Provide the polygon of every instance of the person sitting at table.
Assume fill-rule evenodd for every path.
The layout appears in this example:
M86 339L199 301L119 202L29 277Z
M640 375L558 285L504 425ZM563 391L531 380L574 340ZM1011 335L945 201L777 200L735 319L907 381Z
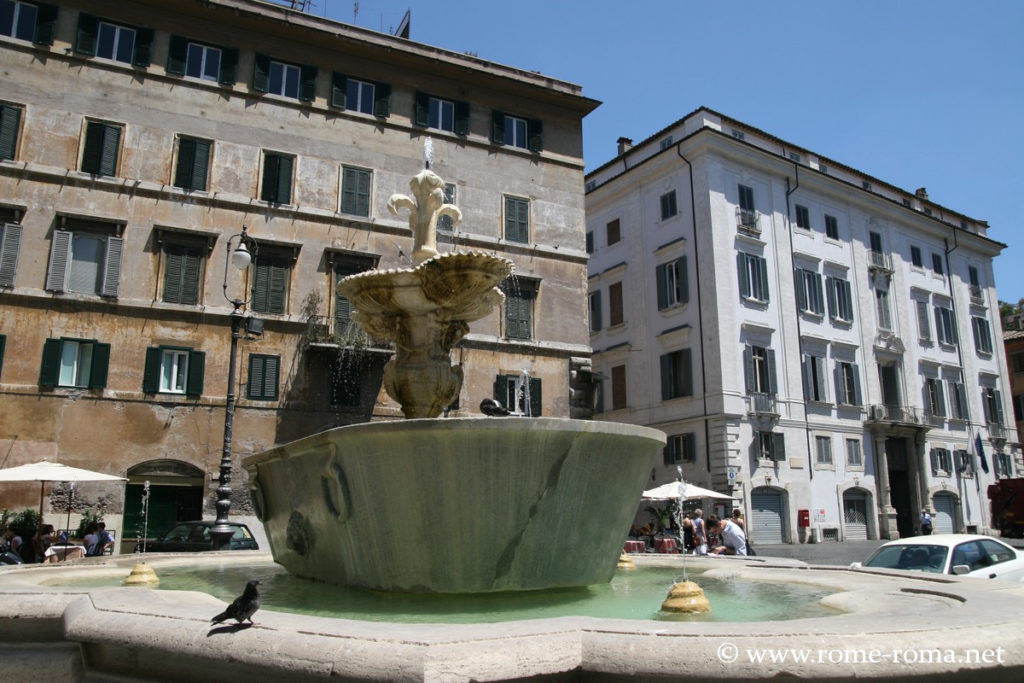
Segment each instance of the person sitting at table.
M716 554L747 555L745 531L737 524L727 519L721 520L715 515L710 515L707 521L708 532L717 532L721 539L720 544L709 551Z
M23 545L23 539L12 529L8 527L4 532L4 545L3 550L7 552L12 552L22 559Z
M34 562L42 563L45 559L45 552L54 541L54 528L52 524L43 524L37 531L32 540L34 555Z
M86 535L85 539L86 547L86 556L98 556L103 555L107 547L113 545L113 540L109 533L105 530L105 522L99 522L92 526L92 531Z

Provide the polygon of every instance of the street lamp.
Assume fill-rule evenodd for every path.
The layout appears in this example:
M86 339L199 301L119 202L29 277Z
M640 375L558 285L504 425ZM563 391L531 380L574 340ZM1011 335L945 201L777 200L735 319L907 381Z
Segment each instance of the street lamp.
M249 300L228 297L228 277L232 266L239 271L246 271L256 258L258 246L255 240L246 233L247 229L244 225L241 232L228 239L223 288L224 296L233 306L231 317L231 339L224 426L223 445L218 482L216 508L217 516L211 532L217 550L226 547L230 541L233 531L228 522L228 515L230 507L232 461L231 463L233 422L236 399L235 391L237 346L243 332L244 308Z

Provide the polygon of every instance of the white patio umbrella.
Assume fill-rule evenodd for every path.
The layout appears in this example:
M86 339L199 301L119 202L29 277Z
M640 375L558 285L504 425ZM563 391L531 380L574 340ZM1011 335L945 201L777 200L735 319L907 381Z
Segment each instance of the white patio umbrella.
M40 481L40 521L42 518L46 482L78 482L101 481L127 481L125 477L115 476L47 461L41 461L0 470L0 483L7 482L17 482Z
M642 495L642 499L653 500L678 500L682 494L687 499L703 498L722 499L730 499L734 497L690 484L685 484L679 481L675 481L644 491Z

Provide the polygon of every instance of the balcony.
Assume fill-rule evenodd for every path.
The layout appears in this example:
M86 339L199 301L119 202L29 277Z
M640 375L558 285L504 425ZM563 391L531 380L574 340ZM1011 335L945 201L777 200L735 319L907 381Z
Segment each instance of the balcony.
M867 420L877 422L890 422L908 424L922 424L922 416L915 407L899 405L882 405L877 404L870 406Z
M889 254L880 251L868 250L869 269L888 273L892 272L891 258Z
M984 291L980 285L973 284L969 285L970 299L971 303L978 304L984 304L985 302Z
M989 434L989 438L993 445L999 448L1003 446L1009 438L1010 429L998 423L989 423L987 426Z
M737 228L741 231L754 236L760 236L761 232L758 222L758 218L756 210L745 209L737 207L736 211L737 223Z
M357 349L380 352L389 352L393 350L393 345L388 342L370 338L357 323L351 321L343 325L335 324L332 329L331 320L328 316L318 315L311 315L307 321L307 328L304 341L306 348L348 349Z
M760 416L775 417L780 415L775 395L771 394L757 392L753 392L748 395L748 413Z

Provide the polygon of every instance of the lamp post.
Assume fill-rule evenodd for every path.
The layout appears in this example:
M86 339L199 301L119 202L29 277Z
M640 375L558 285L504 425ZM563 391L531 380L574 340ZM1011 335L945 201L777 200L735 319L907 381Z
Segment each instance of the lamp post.
M242 335L244 312L248 299L232 298L228 296L228 278L232 266L239 271L246 271L255 259L258 249L256 241L246 233L247 228L243 225L242 232L231 237L228 241L223 288L224 296L233 306L231 317L231 339L224 426L223 444L218 483L216 507L217 516L211 532L216 548L221 549L227 546L234 532L228 523L228 515L230 507L232 461L231 463L233 421L236 401L235 388L237 367L236 362L238 342Z

